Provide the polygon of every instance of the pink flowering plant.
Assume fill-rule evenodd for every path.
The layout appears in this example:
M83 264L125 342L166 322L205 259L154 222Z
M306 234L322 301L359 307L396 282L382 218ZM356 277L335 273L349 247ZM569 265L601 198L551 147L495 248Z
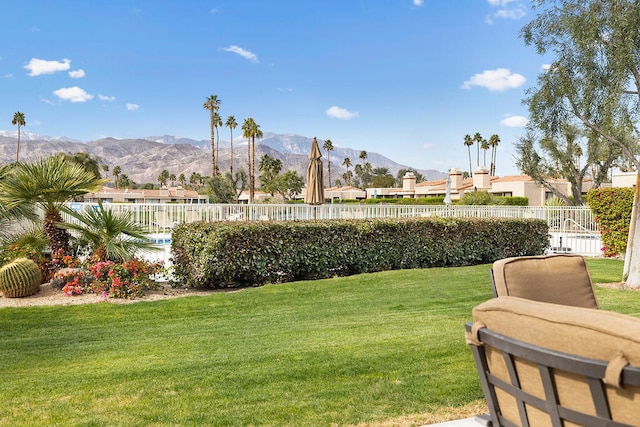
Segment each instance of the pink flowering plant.
M89 269L94 279L92 289L94 293L106 293L113 298L134 298L144 295L144 291L151 288L155 285L154 276L163 272L163 265L160 263L152 263L134 258L122 263L115 263L112 261L106 261L98 262L90 266Z

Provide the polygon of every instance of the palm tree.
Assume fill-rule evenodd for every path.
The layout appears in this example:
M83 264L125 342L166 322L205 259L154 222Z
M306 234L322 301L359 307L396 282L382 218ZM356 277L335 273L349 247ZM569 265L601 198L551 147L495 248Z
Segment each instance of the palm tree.
M247 138L248 144L248 154L249 160L248 164L249 172L249 202L253 204L255 189L255 138L259 139L263 137L263 133L260 129L260 125L256 124L253 118L249 117L244 122L242 126L243 132L243 136Z
M210 127L211 133L212 167L212 176L216 175L215 143L215 114L220 106L221 100L217 99L217 95L212 95L208 97L202 107L210 111Z
M334 148L331 140L329 139L328 139L324 141L323 146L323 150L324 148L327 152L328 176L328 182L330 187L331 185L331 168L330 153Z
M59 225L65 229L76 231L79 235L79 241L87 244L95 261L125 261L134 258L137 251L155 251L159 250L148 237L148 232L146 227L136 222L131 212L121 212L115 213L110 209L105 209L99 200L97 209L89 209L83 212L70 211L69 215L76 219L79 223L64 222Z
M220 175L219 168L219 129L223 124L221 116L216 112L214 115L214 122L216 133L216 157L215 161L216 175Z
M363 150L361 152L360 150L359 158L362 160L363 168L365 163L367 158L368 158L368 154L367 151Z
M351 183L351 175L349 172L349 167L352 166L352 163L349 157L347 157L343 159L342 165L346 167L347 171L345 172L347 173L343 175L349 186Z
M497 134L493 134L489 139L489 143L492 149L491 161L490 174L491 176L495 176L495 171L496 173L495 166L496 168L495 161L496 163L497 148L500 142L501 142L499 137Z
M479 161L479 153L481 144L483 139L480 133L478 132L477 131L474 135L473 140L476 144L477 148L477 167L480 166Z
M116 189L118 189L118 178L122 171L121 172L121 167L116 165L113 169L112 174L114 178L114 184Z
M237 128L237 123L235 118L233 115L229 115L227 119L225 125L227 127L230 129L230 137L231 135L230 142L230 174L233 175L233 129Z
M170 175L168 171L169 170L163 169L157 179L161 187L166 185Z
M172 172L169 176L169 180L171 181L171 185L174 186L175 186L175 182L177 178L175 174L173 173Z
M475 143L469 134L466 134L464 138L464 145L467 146L468 150L469 164L470 167L469 171L469 175L472 176L472 171L473 171L470 151L470 147Z
M20 130L21 126L26 126L25 115L25 114L19 111L17 111L16 113L15 111L12 121L12 125L17 125L18 129L17 147L16 154L16 162L19 162L20 140L21 133Z
M47 236L52 253L60 252L64 255L70 255L69 233L58 226L62 219L61 212L64 208L64 203L71 201L76 197L99 189L105 181L92 174L76 163L67 161L64 154L59 154L31 163L20 163L0 181L0 201L9 209L27 205L39 207L44 213L44 231Z
M481 148L484 152L483 166L486 168L486 156L487 152L490 147L489 142L485 139L484 138L481 142Z
M201 181L201 175L197 172L192 172L192 173L190 176L189 181L193 188L197 188L198 183Z
M186 184L186 178L183 172L178 176L178 180L181 186L184 188Z

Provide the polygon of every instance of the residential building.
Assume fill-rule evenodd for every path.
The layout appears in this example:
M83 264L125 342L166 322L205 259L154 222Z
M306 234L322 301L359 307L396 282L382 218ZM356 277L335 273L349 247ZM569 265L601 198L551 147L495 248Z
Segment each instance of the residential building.
M149 189L117 189L110 187L103 187L98 191L94 193L88 193L84 195L84 202L96 202L100 201L110 203L187 203L189 204L208 203L208 196L199 194L193 190L187 190L180 186L176 187L169 187L163 186L162 188L153 190Z
M547 200L554 196L552 191L538 184L530 177L526 175L520 175L500 177L490 176L488 169L480 167L475 172L472 178L464 178L462 171L458 168L452 168L448 174L451 184L450 194L453 201L461 199L466 191L487 191L492 194L498 196L527 197L530 206L543 206ZM370 188L366 190L368 198L420 198L446 195L447 179L439 179L417 183L414 173L408 172L403 178L403 188ZM571 195L571 185L566 179L549 179L552 186L564 195ZM587 180L583 185L584 192L591 188L591 181Z

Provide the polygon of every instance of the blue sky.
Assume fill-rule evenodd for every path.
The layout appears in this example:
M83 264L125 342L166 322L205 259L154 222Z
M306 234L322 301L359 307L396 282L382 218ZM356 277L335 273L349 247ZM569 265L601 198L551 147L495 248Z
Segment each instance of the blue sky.
M452 167L468 169L467 149L462 145L465 134L499 135L502 140L497 159L497 175L517 174L513 161L513 143L524 134L527 112L521 101L546 62L518 37L520 29L534 17L528 0L158 0L128 1L33 0L3 4L0 58L0 130L14 131L11 120L15 111L25 112L28 132L88 141L104 137L129 138L166 134L198 139L209 139L209 116L202 106L207 96L215 94L221 99L221 116L234 115L239 123L252 116L264 132L291 133L332 140L335 146L378 152L398 162L418 168L445 171ZM226 127L220 136L229 139Z

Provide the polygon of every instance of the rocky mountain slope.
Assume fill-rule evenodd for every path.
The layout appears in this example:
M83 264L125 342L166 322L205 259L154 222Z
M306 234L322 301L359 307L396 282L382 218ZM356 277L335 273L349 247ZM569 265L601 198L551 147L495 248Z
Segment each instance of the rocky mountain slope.
M164 169L177 176L184 173L187 178L195 171L203 175L211 175L211 158L210 141L206 140L199 141L171 136L154 136L137 139L124 139L106 138L85 143L62 137L49 137L23 133L21 137L20 160L27 161L60 152L69 153L86 152L93 157L100 157L102 163L109 165L111 170L117 164L129 178L138 183L151 182L156 184L158 175ZM305 176L312 138L291 134L282 135L265 132L264 138L256 141L256 165L262 155L267 154L282 161L284 165L284 170L296 170L300 175ZM338 179L346 170L342 165L344 158L349 157L354 165L361 162L359 155L361 151L348 148L336 147L330 154L331 158L332 180ZM0 163L8 163L15 160L17 140L14 132L0 132ZM399 170L412 167L399 164L377 153L368 152L368 162L374 167L385 167L395 176ZM234 170L247 167L247 143L244 138L234 136ZM229 140L219 140L219 166L222 172L228 171L230 163ZM442 172L431 170L417 170L430 180L447 176ZM323 151L323 160L326 169L327 153ZM320 147L324 141L319 140Z

